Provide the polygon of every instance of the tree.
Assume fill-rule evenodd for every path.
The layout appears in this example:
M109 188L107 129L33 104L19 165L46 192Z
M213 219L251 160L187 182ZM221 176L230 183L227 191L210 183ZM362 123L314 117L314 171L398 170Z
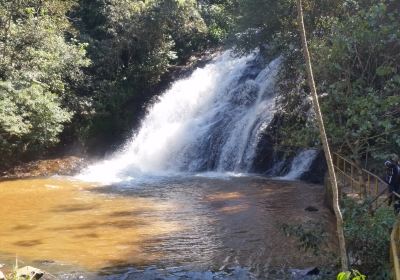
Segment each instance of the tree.
M400 23L399 10L391 7L391 1L375 1L370 6L360 7L352 16L333 25L329 34L329 40L314 40L313 48L316 55L318 79L323 81L319 90L325 93L322 104L323 108L331 108L327 111L327 129L332 137L333 145L342 153L347 155L357 163L361 169L368 158L375 158L380 161L389 154L395 152L400 152L399 132L400 128L399 110L400 100L398 89L400 82L399 68L400 58L398 54L400 50L400 43L398 26Z
M46 90L41 84L33 84L28 87L24 87L16 90L11 82L0 82L0 151L4 159L11 160L17 159L27 153L41 153L47 148L58 142L58 135L64 128L63 124L71 120L72 114L61 106L61 99L55 94Z
M86 45L78 43L74 37L76 31L72 28L66 14L73 5L75 1L52 0L48 1L30 0L15 0L13 1L0 1L0 26L2 30L0 34L0 125L0 149L3 153L5 159L2 164L16 160L26 155L40 155L48 148L57 143L66 123L70 122L74 113L79 112L85 105L86 101L77 95L75 90L85 79L82 68L87 67L90 62L86 57Z
M326 128L332 149L351 159L357 164L359 169L366 168L381 172L382 160L392 153L400 153L400 112L398 108L400 104L400 96L397 91L400 84L399 68L400 36L398 28L400 16L399 9L392 1L373 1L353 2L345 1L339 9L343 15L336 15L320 18L318 28L309 33L310 37L309 43L313 54L315 71L322 111L324 112ZM279 102L287 122L283 130L282 138L290 145L316 145L314 139L318 129L314 124L314 117L309 111L309 105L304 91L306 83L305 78L301 72L300 61L294 50L289 55L282 83L283 87ZM302 92L302 96L298 98L297 92Z
M101 139L100 144L108 145L118 138L122 138L129 133L143 106L152 96L153 88L159 84L163 76L168 73L172 66L183 63L194 53L205 48L207 44L208 30L202 15L197 1L158 0L154 1L132 1L128 0L120 1L114 0L110 1L100 0L93 1L81 0L73 16L83 19L78 26L80 30L82 40L86 40L89 44L88 54L93 62L88 72L91 77L91 81L86 91L94 98L94 112L88 132L88 139Z
M335 171L332 159L329 145L325 129L324 122L318 99L318 97L313 74L310 55L308 50L305 27L304 25L302 5L301 0L297 0L298 22L303 48L304 58L306 63L306 67L309 86L311 90L313 105L317 120L324 151L327 162L333 195L333 207L335 212L337 224L337 231L339 242L341 262L342 271L348 271L348 259L346 249L343 225L343 219L339 203L339 194Z

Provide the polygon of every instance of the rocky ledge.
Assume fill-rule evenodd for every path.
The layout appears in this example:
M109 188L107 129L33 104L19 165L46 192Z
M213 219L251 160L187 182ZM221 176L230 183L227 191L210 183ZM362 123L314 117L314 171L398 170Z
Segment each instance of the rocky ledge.
M61 158L49 159L43 159L21 164L9 170L3 171L0 176L5 179L21 178L36 177L43 177L55 175L60 175L65 176L72 175L76 173L88 164L84 158L75 156L66 156Z

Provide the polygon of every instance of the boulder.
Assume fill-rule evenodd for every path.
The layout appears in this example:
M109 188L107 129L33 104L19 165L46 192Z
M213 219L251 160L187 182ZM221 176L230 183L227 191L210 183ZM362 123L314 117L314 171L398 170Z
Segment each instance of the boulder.
M290 269L289 271L291 274L291 279L294 280L301 280L316 279L313 277L320 274L320 270L316 267L311 267L313 268L299 269Z
M17 270L17 273L16 273L18 277L27 278L29 279L36 280L40 279L44 274L45 273L41 270L30 266L26 266Z
M307 207L303 210L310 212L315 212L319 211L319 209L313 206L309 206Z
M3 272L0 271L0 280L5 280L6 278Z

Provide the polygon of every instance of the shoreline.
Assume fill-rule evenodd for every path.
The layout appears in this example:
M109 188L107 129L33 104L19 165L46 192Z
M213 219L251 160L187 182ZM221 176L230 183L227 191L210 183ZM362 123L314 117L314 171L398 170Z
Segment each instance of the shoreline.
M89 162L87 158L71 155L69 156L65 156L45 159L41 159L18 164L13 167L3 171L0 174L0 181L4 181L13 180L46 177L57 175L64 176L70 176L75 174L87 166Z

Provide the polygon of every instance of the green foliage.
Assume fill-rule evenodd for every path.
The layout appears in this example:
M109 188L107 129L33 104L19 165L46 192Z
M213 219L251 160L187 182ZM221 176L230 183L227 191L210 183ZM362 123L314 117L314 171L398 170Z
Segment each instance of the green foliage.
M284 232L287 237L294 237L298 241L299 245L298 244L299 249L312 253L317 256L320 255L323 250L324 245L326 242L327 234L320 223L306 223L305 225L299 224L301 225L294 225L284 224L280 225L281 230Z
M307 26L315 75L327 132L333 150L340 152L359 163L367 159L370 165L372 160L379 162L390 153L400 151L399 133L400 129L399 107L400 103L399 87L400 37L398 27L400 23L400 11L391 0L379 1L334 1L331 8L324 6L317 8L310 3L306 5ZM302 55L296 45L296 40L291 40L292 48L287 50L286 70L282 76L280 86L281 94L278 101L284 115L284 121L280 136L283 145L300 146L319 145L318 132L308 96L309 90L304 76L305 72Z
M159 82L160 78L177 59L183 59L188 55L199 48L199 42L206 32L207 28L200 14L195 1L148 1L144 2L138 1L99 1L81 1L76 17L81 17L83 21L83 26L81 26L82 37L91 41L89 53L94 62L91 72L97 83L101 83L100 88L106 83L114 87L116 85L133 86L138 89L142 89Z
M132 127L131 123L144 103L152 97L152 88L159 84L165 74L173 67L178 64L182 64L194 54L222 41L226 36L233 21L231 11L235 8L231 1L207 1L201 4L195 1L158 0L150 1L107 1L103 0L91 1L81 0L73 16L82 19L82 23L79 27L82 40L87 40L89 44L88 53L93 63L89 69L91 79L86 88L88 95L93 95L95 115L91 118L87 134L90 139L106 139L110 133L107 128L111 126L113 136L124 134Z
M37 278L38 278L36 274L36 273L32 275L25 275L23 276L18 273L19 266L18 261L18 259L17 258L15 264L13 267L12 272L7 275L6 276L4 280L33 280Z
M344 228L348 253L352 262L351 266L363 271L373 279L390 279L390 273L388 267L390 262L389 257L390 233L395 220L395 217L392 209L382 207L377 210L374 216L370 216L368 202L361 204L351 199L346 199L344 202L343 214L345 227Z
M151 98L153 88L160 83L163 76L175 65L184 63L195 53L220 43L225 39L234 21L233 12L235 8L235 1L207 1L200 3L196 1L164 0L139 1L133 0L91 0L52 0L48 1L32 0L0 1L0 79L3 83L1 101L2 108L1 149L7 152L8 156L17 159L24 155L39 155L47 148L55 144L62 137L63 141L92 143L90 139L112 140L130 129L132 120L146 101ZM36 107L28 104L26 95L31 96L35 103L46 104L46 110L51 115L44 130L37 122L43 111L35 112Z
M218 0L216 1L207 1L206 5L201 5L200 8L201 13L208 28L208 38L211 42L215 44L220 43L224 43L225 40L228 39L229 35L234 32L235 27L236 23L236 19L238 15L238 0Z
M350 18L336 23L332 29L328 40L315 40L312 45L315 54L317 79L322 80L318 91L325 93L322 104L327 122L327 129L334 146L339 147L346 153L351 155L354 159L358 159L374 151L381 152L381 149L400 149L398 142L400 125L400 120L397 115L400 98L398 91L400 80L398 65L400 61L398 54L400 50L400 40L398 26L400 22L399 12L395 10L390 13L393 17L388 17L388 6L391 1L375 1L373 5L360 10Z
M0 9L3 16L0 22L5 23L3 25L4 31L0 36L0 77L4 80L8 80L21 85L29 85L33 82L39 82L48 86L51 91L63 95L68 95L69 90L67 82L77 82L83 79L80 68L89 65L89 61L85 58L85 44L78 43L73 39L66 41L64 33L70 31L69 22L64 14L59 15L58 13L49 9L58 8L54 5L57 1L21 1L16 1L14 6L8 7L0 4ZM63 9L60 13L66 13Z
M360 272L356 270L353 270L350 272L351 271L341 272L337 275L337 280L365 280L367 279L365 275L361 274Z
M237 38L239 50L249 51L255 48L268 44L276 44L280 47L286 41L282 38L297 31L294 27L294 23L296 18L294 2L288 0L284 1L262 0L239 0L240 8L240 16L237 23Z
M240 0L238 7L238 18L236 24L235 35L238 51L243 52L251 51L255 48L260 48L264 54L270 56L278 53L290 56L294 54L300 54L300 44L298 32L296 2L295 0L284 0L280 1L268 0ZM306 16L305 20L308 28L316 32L313 34L323 34L325 31L319 21L326 17L343 14L341 5L342 1L332 0L313 1L305 0L303 6Z
M15 89L12 84L2 82L0 86L0 150L4 158L9 158L21 156L26 152L40 152L58 142L58 135L62 132L64 123L70 121L72 114L61 107L60 98L55 94L48 91L38 84L32 84L30 87Z
M71 120L72 114L81 108L80 100L73 89L84 82L85 77L81 69L89 65L90 61L86 57L86 44L78 43L74 37L74 30L71 26L66 15L67 11L74 5L74 1L35 1L0 1L0 8L0 64L0 149L4 159L0 165L17 160L26 155L39 155L59 141L58 135L63 131L65 123Z

